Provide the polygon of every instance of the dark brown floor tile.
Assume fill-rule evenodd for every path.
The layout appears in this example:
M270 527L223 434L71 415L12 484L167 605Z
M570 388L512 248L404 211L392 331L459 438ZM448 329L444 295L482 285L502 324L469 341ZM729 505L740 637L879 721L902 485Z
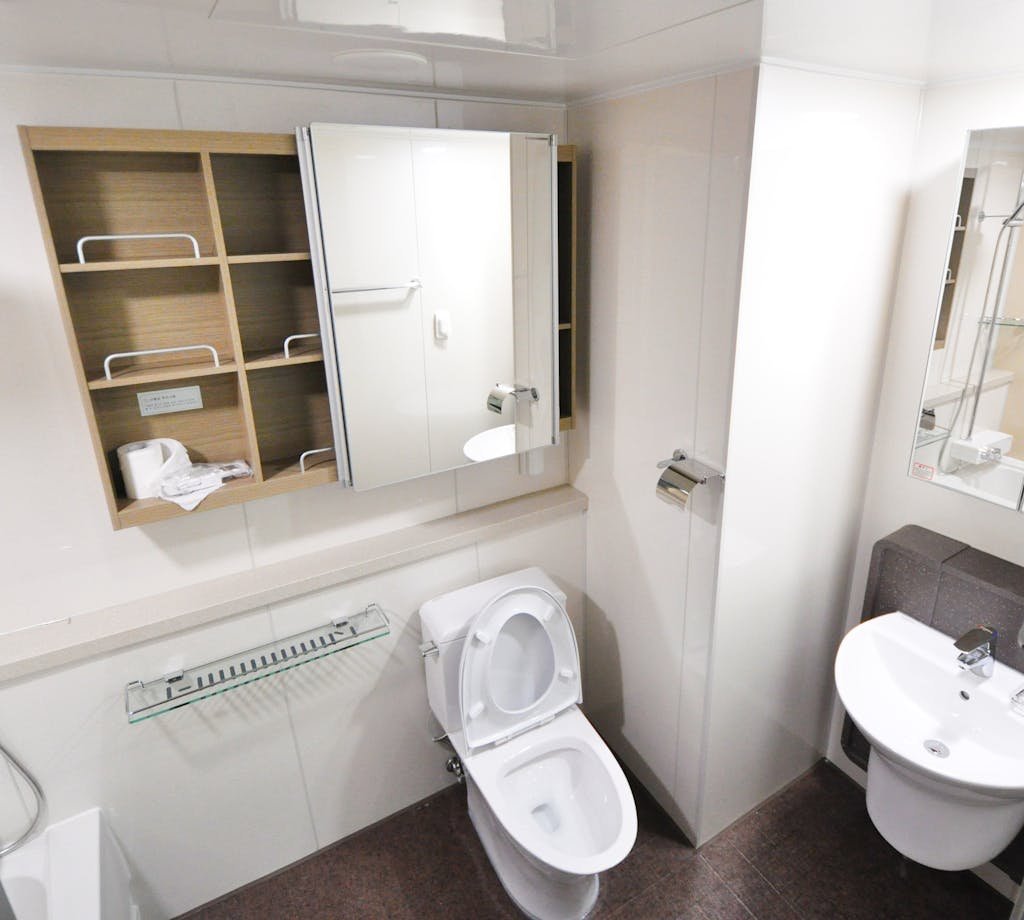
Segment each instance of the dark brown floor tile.
M956 916L973 920L1005 920L1011 905L969 873L939 873L903 860L877 833L866 814L863 791L836 768L822 763L696 852L642 790L636 793L639 828L635 850L620 864L602 875L601 892L592 919L627 918L634 920L942 920ZM187 915L192 920L517 920L520 916L500 885L469 820L463 787L454 787L293 866Z
M695 857L696 852L674 824L663 813L643 789L634 789L638 818L637 840L630 854L619 864L601 875L600 882L601 887L597 908L592 916L596 918L610 915L619 907L667 876L678 871L684 862Z
M786 900L744 856L726 841L713 841L700 849L700 855L724 881L740 901L760 920L802 920Z

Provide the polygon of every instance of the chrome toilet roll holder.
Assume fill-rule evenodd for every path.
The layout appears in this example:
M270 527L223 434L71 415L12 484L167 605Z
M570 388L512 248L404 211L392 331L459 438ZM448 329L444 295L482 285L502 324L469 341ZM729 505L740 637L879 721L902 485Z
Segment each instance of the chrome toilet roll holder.
M657 468L664 470L656 486L655 495L664 501L685 508L690 495L696 486L705 485L718 479L724 483L725 477L724 471L720 471L690 457L681 449L675 449L671 457L657 463Z

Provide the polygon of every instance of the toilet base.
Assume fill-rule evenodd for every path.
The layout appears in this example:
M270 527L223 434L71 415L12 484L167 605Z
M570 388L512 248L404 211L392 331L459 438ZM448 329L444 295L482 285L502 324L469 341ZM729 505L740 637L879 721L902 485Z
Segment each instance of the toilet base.
M531 854L526 852L509 836L491 810L471 776L466 774L468 813L492 865L507 894L521 911L533 920L582 920L594 909L599 889L598 875L576 875L563 872L540 862Z

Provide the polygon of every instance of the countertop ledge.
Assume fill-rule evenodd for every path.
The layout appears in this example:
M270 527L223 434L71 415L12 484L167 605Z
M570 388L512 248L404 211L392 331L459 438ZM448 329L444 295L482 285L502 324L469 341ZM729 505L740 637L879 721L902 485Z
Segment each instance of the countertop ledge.
M563 485L377 536L195 584L0 636L0 682L20 679L129 646L158 639L262 607L445 553L471 544L542 525L587 510L588 498L571 486Z

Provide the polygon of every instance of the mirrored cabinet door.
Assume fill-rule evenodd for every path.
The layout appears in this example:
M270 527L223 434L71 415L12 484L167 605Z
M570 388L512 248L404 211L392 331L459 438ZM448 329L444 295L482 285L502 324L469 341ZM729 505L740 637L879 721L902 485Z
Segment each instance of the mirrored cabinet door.
M1024 220L1024 127L971 131L956 193L955 211L950 215L950 239L930 353L929 369L918 419L910 475L1020 511L1024 486L1024 250L1019 239Z
M306 146L307 205L318 218L322 240L321 317L329 372L336 375L332 405L339 458L347 454L352 485L365 489L556 443L558 420L555 296L555 150L552 136L317 124L299 134Z

